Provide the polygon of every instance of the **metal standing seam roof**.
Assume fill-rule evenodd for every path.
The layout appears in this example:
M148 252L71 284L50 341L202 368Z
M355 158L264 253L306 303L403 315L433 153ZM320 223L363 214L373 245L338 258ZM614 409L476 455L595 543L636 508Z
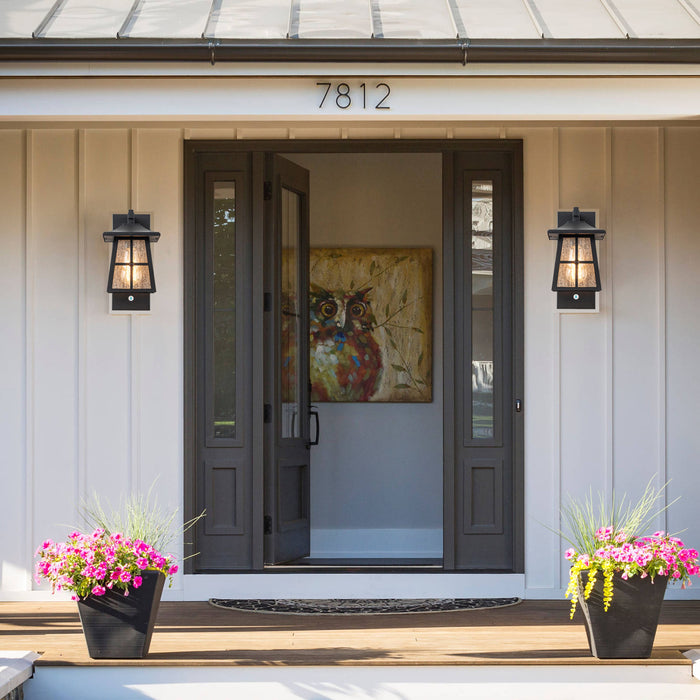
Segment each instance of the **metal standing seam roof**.
M207 42L211 48L231 44L287 42L287 45L342 42L351 47L353 42L379 46L391 44L449 43L466 47L489 41L502 46L518 42L530 46L552 47L569 42L613 47L636 44L642 46L700 47L700 13L696 4L700 0L24 0L0 0L0 49L33 45L39 53L46 46L89 45L94 49L109 42L110 47L150 43Z

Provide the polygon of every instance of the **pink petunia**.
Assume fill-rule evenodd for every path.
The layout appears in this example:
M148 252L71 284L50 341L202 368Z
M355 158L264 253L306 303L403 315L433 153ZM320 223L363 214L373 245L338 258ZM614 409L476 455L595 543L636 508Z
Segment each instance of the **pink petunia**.
M92 589L91 591L93 595L100 596L105 595L106 591L105 587L100 585L95 585Z
M139 588L142 584L142 577L137 575L138 576L134 576L133 580L133 584L134 588Z

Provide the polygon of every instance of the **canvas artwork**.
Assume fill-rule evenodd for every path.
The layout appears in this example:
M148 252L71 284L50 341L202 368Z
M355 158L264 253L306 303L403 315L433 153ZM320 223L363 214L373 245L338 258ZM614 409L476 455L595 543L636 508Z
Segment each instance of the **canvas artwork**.
M313 402L432 402L432 249L318 248L310 251L310 374Z

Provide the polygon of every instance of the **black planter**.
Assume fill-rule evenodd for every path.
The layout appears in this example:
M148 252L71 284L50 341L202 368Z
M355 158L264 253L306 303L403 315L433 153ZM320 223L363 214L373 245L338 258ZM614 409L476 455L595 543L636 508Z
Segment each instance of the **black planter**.
M142 571L142 584L139 588L129 587L129 596L124 596L122 592L108 589L104 596L91 595L84 599L78 601L78 609L90 657L95 659L102 658L122 659L143 658L148 652L165 578L162 573L154 571Z
M629 659L650 658L662 604L668 580L667 576L656 576L652 584L650 576L643 579L636 575L624 581L617 572L613 579L613 596L611 604L606 613L603 608L603 573L598 571L595 584L588 600L584 600L583 591L588 576L584 571L579 580L579 604L584 614L586 631L591 652L596 658L625 658Z

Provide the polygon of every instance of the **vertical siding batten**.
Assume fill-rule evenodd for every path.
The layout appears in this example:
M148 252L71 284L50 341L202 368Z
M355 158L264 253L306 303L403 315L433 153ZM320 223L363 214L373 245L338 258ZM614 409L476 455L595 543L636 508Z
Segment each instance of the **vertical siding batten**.
M602 284L603 292L600 296L599 302L604 313L605 323L606 349L605 375L606 391L605 422L606 434L605 438L606 468L603 491L609 499L614 489L615 471L614 426L615 422L614 403L615 399L614 382L614 290L612 282L614 258L613 254L614 236L610 228L614 218L613 175L613 148L614 130L608 126L605 130L604 153L604 205L598 226L607 230L604 248L600 243L596 244L604 259Z
M553 397L553 440L552 491L555 497L554 501L556 526L561 531L562 525L560 512L562 499L562 464L561 423L562 389L561 328L561 316L556 309L556 295L552 295L549 302L552 304L554 320L552 337L553 345ZM552 131L552 138L553 146L552 153L553 179L552 202L552 225L556 225L556 213L561 207L561 189L560 185L561 173L561 136L559 127L555 127ZM552 571L554 575L554 583L556 588L562 588L561 567L561 558L559 554L562 548L563 540L559 537L559 545L552 553Z
M659 448L658 452L659 472L658 485L666 484L668 480L667 457L667 384L668 378L667 365L667 312L666 308L667 266L666 250L667 246L666 233L666 187L665 164L666 160L665 147L665 127L657 127L657 228L658 270L658 348L659 360L658 364L659 420ZM668 515L665 509L660 518L659 529L668 531ZM668 488L664 492L664 507L668 504Z
M129 376L128 381L130 402L130 437L129 492L133 494L138 493L140 489L140 406L136 389L140 386L139 379L139 326L140 318L138 314L129 314L128 318L129 336ZM138 198L139 186L138 176L139 172L139 155L138 151L140 130L132 128L130 132L130 188L129 209L140 212L140 203Z
M86 282L87 268L87 247L85 218L86 214L86 180L85 176L86 162L85 145L86 147L85 129L79 129L76 147L77 170L76 175L77 206L78 284L78 310L76 368L78 384L75 424L76 436L76 452L77 456L75 482L76 502L81 503L87 496L86 458L87 452L86 421L87 387L87 286Z
M25 346L26 350L25 371L26 386L25 391L26 402L25 435L25 471L26 475L25 486L25 555L27 590L32 590L33 582L31 571L31 563L35 549L34 540L34 504L35 500L34 485L35 458L34 443L34 428L35 424L34 413L34 288L34 224L32 200L33 196L34 130L29 129L25 133L25 253Z

